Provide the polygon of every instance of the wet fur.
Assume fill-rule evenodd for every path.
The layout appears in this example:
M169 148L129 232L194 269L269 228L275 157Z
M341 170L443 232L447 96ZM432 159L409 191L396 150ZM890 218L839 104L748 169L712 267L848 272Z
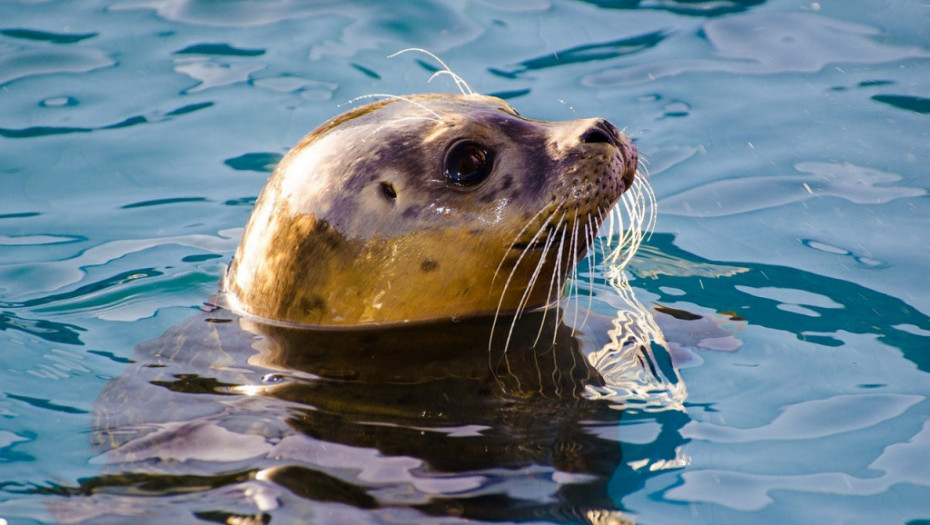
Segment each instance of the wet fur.
M615 221L614 203L636 180L636 153L630 141L605 120L593 119L556 123L529 120L521 117L502 100L477 95L419 95L379 101L340 116L311 133L284 158L259 199L224 283L234 309L265 319L305 325L356 327L507 313L538 309L558 302L570 272L587 253L603 220ZM451 187L443 175L443 154L448 145L464 138L494 147L497 154L491 177L473 189ZM586 143L589 132L612 144ZM633 193L640 199L649 192Z

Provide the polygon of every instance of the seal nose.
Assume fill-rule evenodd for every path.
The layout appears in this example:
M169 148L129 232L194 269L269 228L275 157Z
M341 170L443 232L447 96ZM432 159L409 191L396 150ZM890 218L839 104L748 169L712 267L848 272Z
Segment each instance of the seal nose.
M581 133L581 142L586 144L603 143L611 144L620 151L623 161L623 165L619 174L626 190L633 184L638 162L638 152L632 141L607 119L598 118L593 120L591 124Z
M609 143L620 148L620 142L619 138L620 134L619 130L611 123L604 119L596 119L594 123L583 133L581 139L583 143L591 144L592 143Z

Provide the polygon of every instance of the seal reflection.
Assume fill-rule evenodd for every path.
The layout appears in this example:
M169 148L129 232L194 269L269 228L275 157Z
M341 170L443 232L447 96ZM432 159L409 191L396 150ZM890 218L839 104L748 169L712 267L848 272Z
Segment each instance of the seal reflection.
M585 387L601 383L600 375L589 365L581 339L552 312L526 314L516 321L505 351L505 333L493 333L490 318L365 330L311 330L258 323L217 307L137 348L136 363L106 388L98 403L97 444L103 449L104 475L85 482L93 496L126 501L130 494L164 495L182 486L191 495L201 492L198 503L184 506L219 516L253 516L266 523L272 516L310 516L334 508L387 516L456 517L479 520L589 521L587 517L618 508L618 497L641 486L648 474L628 467L645 458L674 457L683 413L663 413L658 454L654 447L629 447L603 435L605 429L617 429L623 413L605 402L584 397ZM233 491L241 495L233 504L204 497ZM108 512L118 512L121 505L110 504Z

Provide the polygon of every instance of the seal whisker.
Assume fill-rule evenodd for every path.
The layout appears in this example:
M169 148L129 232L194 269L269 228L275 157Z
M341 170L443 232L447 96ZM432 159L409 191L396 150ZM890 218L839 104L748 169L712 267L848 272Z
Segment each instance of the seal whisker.
M616 220L617 222L616 214L617 212L616 207L610 207L606 212L607 220L609 223L608 237L606 245L604 248L604 264L607 265L611 264L614 251L613 244L613 239Z
M351 104L362 100L375 98L382 99L390 99L403 101L409 103L422 109L433 115L436 119L429 119L425 117L428 120L434 120L438 122L445 122L439 113L416 101L404 96L390 94L376 93L356 96L355 97L339 105L340 107L344 105Z
M563 292L555 286L561 272L562 243L560 242L559 246L556 252L556 257L554 270L550 278L549 289L546 298L547 304L551 304L554 302L553 295L554 291L557 298ZM538 343L545 325L545 321L548 314L548 308L543 311L542 318L538 332L533 344L534 348ZM555 233L561 229L563 238L565 230L561 227L567 212L563 211L562 215L559 219L554 228ZM553 234L552 239L556 236Z
M460 76L453 72L447 64L435 54L423 48L407 48L388 55L388 58L393 58L399 55L409 52L417 52L422 53L432 58L440 64L444 69L433 74L428 81L429 83L432 79L441 74L447 74L451 76L456 85L462 93L464 95L472 95L474 92L467 83Z
M589 249L589 255L592 259L592 268L596 267L598 255L603 261L605 258L605 242L602 236L598 235L600 229L592 228L594 231ZM597 206L593 212L598 224L603 224L606 222L603 207Z
M646 203L649 208L648 214L649 218L644 229L650 235L654 230L657 219L657 201L656 196L652 187L648 182L646 176L637 176L633 186L638 188L645 196Z
M538 355L535 351L533 354L533 359L537 374L538 386L539 384L538 392L543 396L545 396L543 385L543 379L542 370L539 362Z
M509 345L517 320L522 314L528 302L530 293L535 285L542 268L545 264L547 254L553 240L553 236L548 236L545 241L541 256L533 272L521 298L518 304L516 313L512 322L505 344L505 353ZM541 229L545 228L548 225L544 224Z
M525 249L521 251L503 286L495 313L491 328L491 335L489 341L489 351L493 341L493 337L507 291L513 279L520 264L526 255L530 250L529 246L533 245L546 228L548 224L548 219L540 227L530 241ZM518 304L513 323L520 314L520 308ZM510 334L508 334L508 344L510 339ZM547 238L547 244L551 238ZM497 272L495 272L495 280ZM527 290L531 289L528 286ZM504 260L500 262L503 264Z
M515 246L520 238L536 220L538 218L543 214L550 210L551 207L541 209L529 219L522 229L515 235L513 240L510 245ZM507 258L506 254L501 260L496 269L492 277L491 284L493 285L503 265ZM555 209L557 210L565 201L563 201L557 205ZM532 244L532 240L528 245ZM532 239L535 240L536 236ZM518 258L517 265L519 262Z
M557 397L561 397L561 373L560 368L558 364L557 356L555 351L551 351L550 354L552 355L553 363L553 371L551 377L553 383L556 387L555 393Z
M614 221L613 207L604 208L598 207L602 224L606 222L609 223L608 233L606 239L602 236L599 245L599 247L601 254L602 265L609 265L610 259L612 252L612 229Z
M558 251L558 257L556 261L557 268L556 275L556 279L558 292L560 296L564 288L564 284L562 282L562 261L563 253L566 257L566 264L567 262L567 254L565 254L565 243L567 232L567 227L562 227L562 233L560 239ZM565 310L560 308L559 312L559 316L556 322L556 326L561 325L564 320ZM557 330L553 332L553 337L552 344L554 345L556 341Z
M598 247L600 251L601 258L603 266L609 264L610 256L611 253L610 248L611 242L610 237L607 237L606 241L600 236L601 241ZM608 221L613 222L613 218L612 209L597 208L598 209L602 223Z
M617 225L617 245L613 248L609 261L610 265L615 266L622 252L627 241L627 231L625 227L625 223L621 209L619 204L612 208L611 216L615 217Z
M507 375L511 377L515 382L515 391L522 391L522 383L518 375L514 373L511 364L510 356L504 351L501 356L501 359L504 364L507 371ZM504 385L502 381L498 378L498 383L503 387Z
M607 238L606 247L608 248L612 245L613 241L614 230L615 228L614 207L612 207L607 210L606 217L608 223Z
M589 247L585 257L588 261L589 265L588 269L589 283L588 300L585 314L578 329L582 329L585 326L589 315L593 306L593 301L595 284L594 277L594 271L596 260L594 255L595 243L595 236L594 229L591 225L590 213L588 213L588 220L584 226L586 241Z
M460 76L448 69L444 69L436 72L427 81L428 84L434 79L441 75L448 75L452 77L456 85L462 93L464 95L470 95L474 94L470 87Z
M579 221L576 210L575 218L573 222L573 226L571 240L572 262L572 275L574 276L574 280L577 280L578 262L578 234L579 236L578 227ZM574 320L572 328L571 335L575 336L575 322L577 322L578 316L578 303L579 291L577 285L573 285L573 295L574 297L572 301L574 304Z
M623 242L619 248L623 248L622 260L620 260L619 267L625 267L630 261L638 249L645 237L645 231L651 231L655 224L655 206L651 205L655 198L654 194L648 184L641 182L639 177L627 192L631 195L620 200L630 219L630 227L622 237ZM614 262L622 255L617 253Z

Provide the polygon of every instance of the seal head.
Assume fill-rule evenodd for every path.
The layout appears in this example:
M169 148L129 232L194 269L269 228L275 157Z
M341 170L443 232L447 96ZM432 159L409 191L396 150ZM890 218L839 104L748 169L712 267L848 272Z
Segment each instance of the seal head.
M604 217L633 182L638 156L630 140L603 118L553 122L525 119L501 99L478 95L427 94L387 99L359 107L329 121L302 139L280 162L259 197L223 283L232 307L254 316L289 323L337 327L373 326L533 310L559 300L569 271L583 257Z

